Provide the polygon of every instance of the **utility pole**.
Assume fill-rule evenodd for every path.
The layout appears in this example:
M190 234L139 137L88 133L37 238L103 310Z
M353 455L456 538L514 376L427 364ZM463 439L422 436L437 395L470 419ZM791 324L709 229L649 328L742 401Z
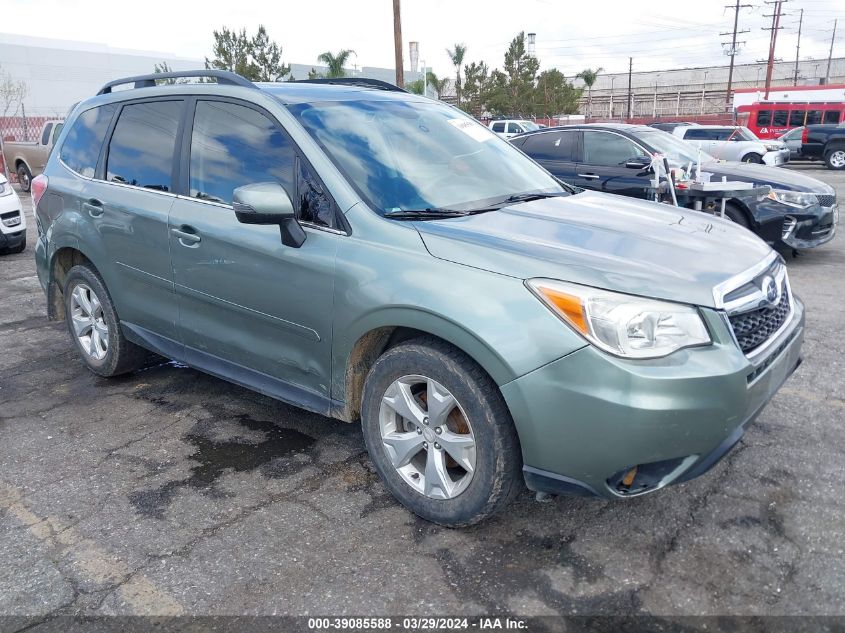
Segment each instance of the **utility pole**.
M796 52L794 74L794 85L798 87L799 71L799 63L800 43L802 30L803 16L803 7L800 11L799 23L798 32L798 37L796 47Z
M725 108L727 111L731 103L731 94L735 57L738 51L737 46L737 35L750 32L748 30L738 31L738 17L741 8L749 8L753 6L749 4L741 5L740 0L736 0L735 6L727 5L724 7L727 9L733 9L735 12L731 43L730 48L725 51L730 57L729 71L725 101ZM726 32L719 34L723 36L730 34ZM723 45L727 44L723 42Z
M780 25L780 20L782 13L782 3L788 0L776 0L772 1L767 1L766 4L774 4L775 8L772 15L764 15L764 17L772 17L772 28L763 30L771 30L769 52L767 64L767 69L764 100L768 100L769 96L773 71L773 67L776 43L778 30L782 28Z
M632 88L632 57L629 57L628 89L627 102L627 115L626 119L630 120L632 113L632 105L633 101Z
M838 19L837 18L834 22L833 32L831 37L831 41L830 48L825 77L825 84L828 84L829 80L831 63L834 43L836 35L836 31Z
M404 88L403 54L402 43L401 23L400 0L393 0L394 34L395 62L395 82L398 87Z

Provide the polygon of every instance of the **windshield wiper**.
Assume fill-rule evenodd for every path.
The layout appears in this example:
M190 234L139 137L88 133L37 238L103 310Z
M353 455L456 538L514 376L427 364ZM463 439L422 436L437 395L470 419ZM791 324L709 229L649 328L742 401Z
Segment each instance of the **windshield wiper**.
M425 209L416 209L391 211L384 214L384 217L393 219L404 220L429 220L456 217L460 217L470 215L470 212L451 209L435 208L429 208Z
M570 195L569 193L561 193L557 192L553 193L541 193L537 192L535 193L529 193L514 195L510 196L503 201L503 203L516 203L527 202L540 199L555 197L560 197Z

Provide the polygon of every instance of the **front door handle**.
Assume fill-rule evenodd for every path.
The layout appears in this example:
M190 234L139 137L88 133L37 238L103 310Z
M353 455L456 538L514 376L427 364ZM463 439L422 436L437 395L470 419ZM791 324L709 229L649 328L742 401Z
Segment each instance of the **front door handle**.
M599 179L600 177L599 175L590 173L582 174L580 173L576 175L578 176L587 179Z
M103 216L104 210L103 204L99 199L92 198L82 203L82 209L88 213L91 217L96 218Z
M179 228L170 228L171 233L177 237L182 245L188 247L196 247L201 241L201 237L190 227L184 225Z

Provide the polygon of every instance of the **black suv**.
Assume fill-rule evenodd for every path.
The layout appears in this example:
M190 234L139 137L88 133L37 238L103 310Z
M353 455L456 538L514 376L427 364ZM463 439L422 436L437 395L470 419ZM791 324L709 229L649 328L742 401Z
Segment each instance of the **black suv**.
M771 244L781 244L796 249L811 248L827 242L833 238L838 217L835 190L825 183L794 171L754 164L720 162L677 137L649 126L620 124L584 124L546 129L514 137L511 142L561 180L581 188L640 198L649 198L652 187L653 174L648 168L652 155L659 154L665 156L672 167L687 168L701 158L703 171L711 173L714 180L725 177L729 180L751 182L756 186L769 185L773 191L765 198L748 197L732 199L726 205L726 216L749 229Z

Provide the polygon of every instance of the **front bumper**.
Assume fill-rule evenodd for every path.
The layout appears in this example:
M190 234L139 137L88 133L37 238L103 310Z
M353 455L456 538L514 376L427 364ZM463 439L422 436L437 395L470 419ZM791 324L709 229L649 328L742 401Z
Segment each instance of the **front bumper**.
M11 233L0 233L0 249L17 248L24 241L26 234L26 229Z
M665 358L646 361L622 360L587 346L501 387L517 427L523 452L525 480L529 488L537 491L614 498L642 494L703 474L736 443L750 424L800 362L804 328L804 307L796 297L793 321L771 346L772 352L752 363L740 352L721 313L710 310L703 311L714 341L711 346L681 350ZM620 475L629 472L635 466L639 467L635 489L619 490Z
M780 166L788 163L790 156L790 151L787 147L782 150L768 151L763 155L763 163L770 166Z
M828 208L819 207L820 211L817 215L808 218L794 217L793 221L788 218L784 223L782 242L791 248L800 249L814 248L832 240L835 234L839 218L839 211L838 204Z

